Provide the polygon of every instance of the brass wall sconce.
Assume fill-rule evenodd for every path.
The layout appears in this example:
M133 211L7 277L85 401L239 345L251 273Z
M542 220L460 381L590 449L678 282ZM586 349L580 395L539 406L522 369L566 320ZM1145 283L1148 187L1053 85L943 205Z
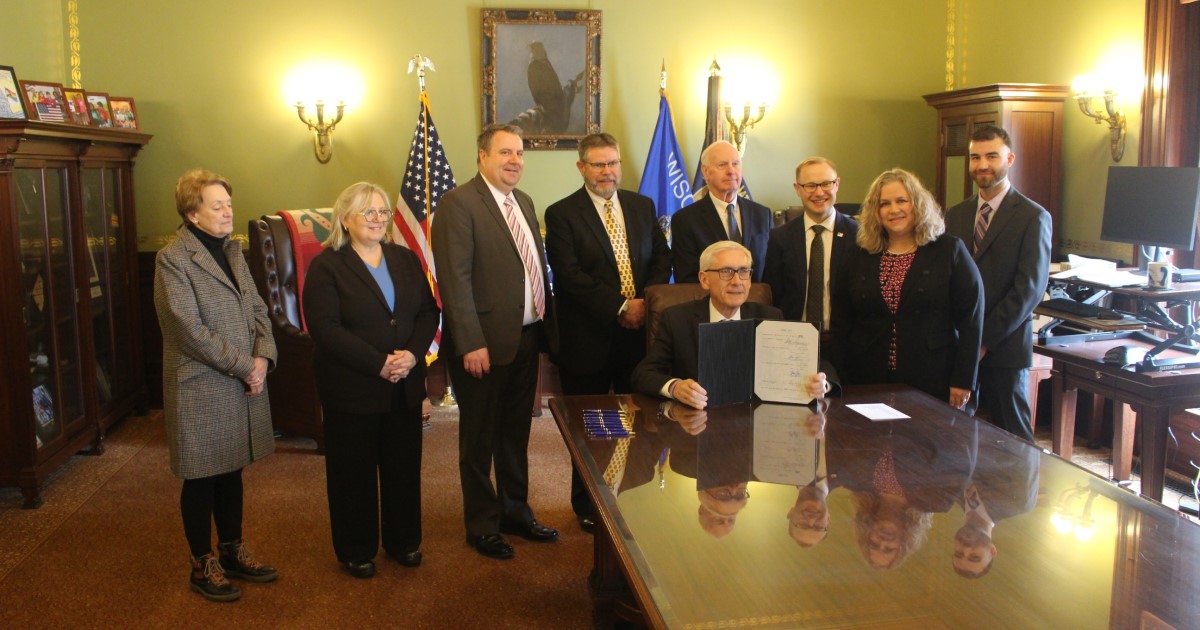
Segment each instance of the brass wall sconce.
M1100 95L1089 91L1077 91L1076 98L1081 111L1086 115L1094 119L1096 124L1107 123L1110 131L1110 147L1112 158L1115 162L1121 161L1125 149L1126 127L1126 117L1114 104L1116 93L1110 89L1106 89ZM1104 103L1104 111L1098 113L1093 109L1092 100L1098 96L1102 96Z
M306 105L302 102L297 102L295 106L300 119L314 134L314 150L319 163L326 163L332 158L332 133L336 125L342 120L345 106L344 102L339 101L336 106L336 115L331 121L325 122L325 103L318 99L315 103L316 118L315 122L306 116Z
M755 109L748 100L744 105L740 121L734 119L731 106L728 102L723 105L724 118L729 126L730 135L740 154L744 152L744 148L747 131L763 120L767 107L766 102L760 103Z

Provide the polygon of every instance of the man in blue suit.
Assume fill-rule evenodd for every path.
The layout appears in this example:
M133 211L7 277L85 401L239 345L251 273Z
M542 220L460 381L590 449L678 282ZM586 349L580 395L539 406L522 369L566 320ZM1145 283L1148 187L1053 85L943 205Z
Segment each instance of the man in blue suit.
M985 296L985 306L978 378L978 393L973 398L993 423L1030 442L1034 440L1027 386L1033 343L1032 312L1043 296L1047 285L1051 246L1052 219L1045 209L1016 190L1009 181L1008 172L1015 159L1007 131L995 126L985 125L974 129L969 146L969 172L979 192L946 212L946 232L961 239L972 254L982 279Z
M827 158L813 157L802 161L796 168L794 188L803 205L805 215L771 231L768 240L763 278L771 287L773 300L782 310L786 319L811 321L824 331L829 328L830 284L837 275L833 272L849 251L856 247L857 221L834 209L840 182L835 164ZM815 275L821 278L820 285L810 285L809 278ZM815 251L822 255L819 261L808 254Z
M715 242L728 240L744 245L759 264L753 271L752 278L755 282L761 281L763 276L761 262L765 260L768 234L773 224L771 212L768 208L737 195L742 183L742 161L735 146L725 141L717 141L707 147L701 155L701 169L709 192L704 198L679 210L672 217L672 255L675 283L699 283L699 258L704 249Z

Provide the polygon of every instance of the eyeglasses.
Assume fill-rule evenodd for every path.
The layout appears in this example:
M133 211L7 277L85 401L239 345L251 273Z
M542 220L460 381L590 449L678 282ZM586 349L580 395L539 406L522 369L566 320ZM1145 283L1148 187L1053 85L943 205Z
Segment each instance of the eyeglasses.
M837 185L841 178L835 178L837 179L821 182L799 183L795 184L809 193L815 192L819 188L823 191L827 192L833 189L833 187Z
M728 281L732 279L735 273L736 273L741 280L748 280L752 273L753 269L748 267L733 269L735 268L708 269L704 271L708 272L717 273L721 280Z
M739 488L717 487L719 488L708 489L704 491L717 500L726 501L738 501L750 499L750 493L745 489Z
M590 167L598 171L607 168L614 169L620 166L622 160L615 160L607 162L584 162Z
M386 221L391 217L392 213L390 210L369 208L356 213L371 221Z

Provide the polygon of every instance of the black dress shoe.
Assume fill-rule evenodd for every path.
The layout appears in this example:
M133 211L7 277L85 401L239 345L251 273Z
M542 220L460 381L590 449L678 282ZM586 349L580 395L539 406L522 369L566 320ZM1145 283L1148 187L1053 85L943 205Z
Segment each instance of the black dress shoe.
M396 553L388 551L387 555L395 561L406 567L419 567L423 558L423 553L419 550L412 551Z
M360 579L365 579L373 577L376 571L375 563L370 559L365 561L344 561L341 563L345 570L353 576Z
M580 526L583 531L590 534L594 534L597 524L595 515L589 515L587 516L579 516L578 521Z
M509 559L513 557L515 553L513 547L507 543L501 535L497 534L482 535L484 536L471 535L467 535L466 540L468 544L475 548L478 553L488 557L500 559Z
M501 533L518 535L528 540L536 542L555 542L558 538L558 531L552 528L542 525L535 520L532 520L527 523L506 523L502 521L500 528Z

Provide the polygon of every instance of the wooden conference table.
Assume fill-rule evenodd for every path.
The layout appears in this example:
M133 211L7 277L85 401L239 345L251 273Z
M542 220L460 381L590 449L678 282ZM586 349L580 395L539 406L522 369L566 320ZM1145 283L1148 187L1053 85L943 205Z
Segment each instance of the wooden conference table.
M656 628L941 627L1133 627L1158 620L1179 628L1200 626L1200 526L928 396L900 385L851 388L821 415L808 407L781 405L734 405L708 411L705 416L662 417L657 399L639 396L557 397L549 405L601 516L591 581L600 625L619 617ZM964 525L963 490L973 486L995 526L990 536L998 551L988 573L977 579L961 577L953 565L956 532ZM584 409L624 410L631 418L632 438L595 437L585 429ZM871 422L846 406L852 403L885 403L911 417L903 420Z

